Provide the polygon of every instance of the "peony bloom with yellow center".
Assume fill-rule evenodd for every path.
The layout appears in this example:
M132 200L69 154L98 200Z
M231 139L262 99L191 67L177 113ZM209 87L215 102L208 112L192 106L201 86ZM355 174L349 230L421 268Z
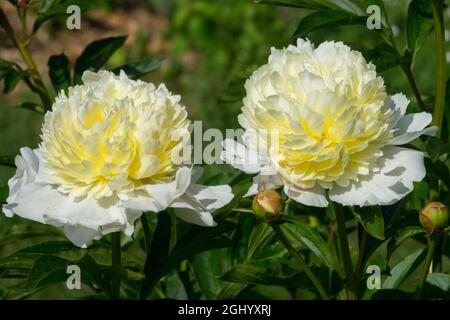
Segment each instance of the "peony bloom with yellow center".
M436 132L436 127L426 128L432 120L429 113L405 114L409 102L403 94L389 96L386 92L383 79L377 75L374 65L366 62L362 55L340 42L324 42L316 48L308 41L299 39L296 46L291 45L283 50L272 49L268 63L254 72L245 85L247 95L244 99L244 105L238 119L245 132L243 145L227 139L224 144L225 150L222 156L227 162L248 173L259 173L247 195L253 195L260 189L284 187L284 191L290 198L307 205L323 207L328 205L326 189L330 199L345 205L386 205L394 203L413 190L413 182L423 179L425 172L422 152L397 146L407 143L423 134L432 135Z
M16 215L40 222L64 228L65 234L75 245L86 247L104 234L124 230L127 235L132 235L135 221L144 211L158 212L174 206L176 215L187 222L205 226L215 226L211 212L227 204L234 197L229 186L206 187L195 183L200 171L180 165L175 157L188 145L191 125L185 109L180 103L180 97L172 95L163 84L156 88L153 84L131 80L123 72L118 76L106 71L95 73L86 70L83 76L83 85L70 88L67 96L62 92L57 98L52 108L45 116L42 132L42 142L38 149L21 148L21 155L16 158L17 173L9 180L10 193L3 211L8 216Z

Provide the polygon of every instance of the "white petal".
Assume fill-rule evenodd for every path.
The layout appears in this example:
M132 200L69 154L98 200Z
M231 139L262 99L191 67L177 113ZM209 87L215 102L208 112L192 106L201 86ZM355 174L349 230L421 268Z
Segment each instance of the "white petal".
M408 99L404 94L400 93L399 93L390 97L391 101L393 102L393 106L396 116L397 120L401 118L405 113L407 109L407 107L410 101Z
M172 203L171 207L176 208L175 212L178 217L188 222L206 226L214 226L215 224L210 213L211 212L228 204L234 197L230 187L226 185L214 186L204 186L196 184L191 184L184 194Z
M244 196L247 197L247 196L251 196L256 194L260 191L267 189L277 189L283 185L281 180L279 179L278 175L266 175L260 174L254 177L253 178L253 183L252 185Z
M390 144L397 145L405 144L417 138L421 135L434 135L437 131L437 127L431 127L424 129L427 125L431 124L432 118L431 114L424 112L419 113L409 114L404 116L398 121L395 129L393 138L389 142Z
M139 194L120 204L121 207L143 211L159 212L167 208L171 203L185 192L189 185L191 180L191 169L184 167L178 170L174 181L167 183L148 185L144 186L145 194Z
M284 190L287 196L297 202L301 203L305 205L317 207L328 207L328 202L325 193L325 189L317 185L312 188L308 189L301 188L293 185L285 184Z
M82 226L100 231L104 234L124 229L126 225L124 214L125 209L121 208L117 206L117 201L105 198L100 200L90 199L73 199L63 195L63 200L57 205L47 210L44 214L44 221L55 226L64 226L68 225L75 226Z
M175 212L176 216L182 220L189 223L195 224L201 226L209 227L216 226L217 224L213 219L212 215L208 212L202 211L201 212L185 208L179 208L175 210Z
M126 223L127 224L126 226L125 233L126 235L131 237L133 235L134 231L134 224L137 219L140 218L143 213L141 210L126 209L125 213Z
M45 185L37 183L31 183L22 187L17 194L15 203L10 207L13 213L21 217L42 223L45 223L44 214L57 207L64 201L64 197L62 195L49 185Z
M39 167L39 159L36 153L31 149L27 147L20 149L21 154L16 156L15 160L15 164L17 169L15 175L8 180L9 194L6 200L7 204L3 207L3 211L5 215L9 217L13 216L12 207L14 207L18 192L26 185L35 181Z
M382 149L384 155L377 163L381 170L370 175L360 177L359 182L353 182L347 187L341 187L335 184L330 191L330 199L345 205L357 205L361 206L382 205L389 205L397 202L413 190L413 182L422 180L426 174L424 164L422 152L409 149L391 146L388 146Z
M98 240L102 237L102 233L98 230L93 229L81 226L74 226L68 225L64 227L64 232L68 239L75 245L82 248L86 248L90 246L94 240Z
M262 167L266 164L264 160L261 155L254 151L248 148L242 144L230 139L225 139L222 144L224 149L221 155L221 159L227 163L240 170L248 174L252 174L260 172Z

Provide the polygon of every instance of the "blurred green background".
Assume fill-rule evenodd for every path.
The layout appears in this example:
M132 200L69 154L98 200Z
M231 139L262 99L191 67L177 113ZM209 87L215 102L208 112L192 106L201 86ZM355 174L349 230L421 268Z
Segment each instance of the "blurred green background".
M96 39L114 35L128 34L127 45L117 51L107 66L111 69L130 61L135 61L151 56L163 57L164 61L159 69L146 76L143 80L159 83L164 82L173 93L180 94L192 120L202 120L204 129L213 127L222 129L238 127L236 117L240 112L245 80L257 67L265 63L272 47L282 47L296 41L292 37L301 18L308 14L308 10L278 7L256 4L251 0L127 0L99 1L96 8L81 16L81 30L68 31L63 21L48 22L36 38L31 50L48 84L47 61L50 56L64 52L70 59L72 64L85 46ZM42 115L15 107L19 102L39 100L21 83L10 95L0 94L0 155L16 155L22 146L36 147L39 143L40 127L43 119ZM316 44L326 40L343 41L355 49L364 50L374 48L380 41L377 33L359 25L323 29L313 32L308 37ZM414 73L420 90L425 99L433 95L435 82L434 39L431 35L415 60ZM385 1L398 48L406 48L406 14L409 1L405 0ZM390 94L401 92L406 93L414 105L415 100L406 77L399 66L381 74L385 79L387 90ZM4 34L0 32L0 57L21 63L20 58ZM8 179L14 174L14 169L0 166L0 188L6 186ZM20 248L30 244L29 240L19 244L12 243L10 247L0 253L2 257ZM15 219L8 219L0 214L0 232L13 226ZM2 8L14 16L14 11L6 1L1 1ZM213 167L209 168L211 174L230 169ZM447 27L450 32L450 9L446 9ZM405 248L418 245L407 241ZM13 23L16 27L18 23L11 17Z

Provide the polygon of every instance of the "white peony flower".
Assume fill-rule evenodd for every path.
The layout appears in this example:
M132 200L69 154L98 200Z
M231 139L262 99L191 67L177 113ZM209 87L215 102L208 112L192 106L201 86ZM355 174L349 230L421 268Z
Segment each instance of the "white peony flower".
M172 95L163 84L156 88L153 84L130 80L123 72L118 76L106 71L95 73L86 70L83 76L83 85L70 88L67 96L62 92L57 98L51 111L45 115L42 133L42 143L38 149L21 148L21 155L16 157L17 173L9 180L10 193L3 211L9 217L15 215L63 228L68 238L77 246L86 247L106 233L124 230L127 235L132 235L135 221L145 211L157 212L173 206L178 217L186 221L203 226L215 226L211 212L229 203L233 197L230 187L225 185L210 187L194 184L199 171L176 164L172 159L187 143L191 125L184 107L179 104L180 97Z
M316 48L308 41L299 39L296 45L280 50L272 49L268 63L255 71L245 85L247 94L243 101L244 105L238 119L245 132L243 145L230 140L225 141L223 159L237 168L247 173L258 173L247 195L253 195L260 189L284 187L285 193L294 200L307 205L322 207L328 206L326 189L331 200L346 205L386 205L394 203L413 190L413 182L424 178L425 172L422 152L397 146L407 143L423 134L432 135L437 131L436 127L426 128L432 120L429 113L404 114L409 102L403 94L391 96L386 95L383 79L377 76L374 65L366 62L362 55L340 42L325 42Z

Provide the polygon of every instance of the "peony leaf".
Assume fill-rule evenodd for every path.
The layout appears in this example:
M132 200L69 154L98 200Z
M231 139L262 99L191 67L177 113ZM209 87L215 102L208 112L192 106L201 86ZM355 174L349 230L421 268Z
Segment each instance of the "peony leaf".
M119 74L120 70L123 70L127 74L129 78L136 80L157 69L162 63L163 59L159 58L150 58L137 62L128 63L124 65L113 70L114 74Z
M414 0L409 3L407 22L407 32L408 48L416 54L423 46L428 37L431 33L434 27L432 10L430 1L422 0Z
M298 220L290 219L288 223L282 225L283 228L293 241L295 241L299 244L306 247L314 253L319 259L322 263L332 270L336 271L340 274L342 274L342 269L336 258L333 254L325 241L320 234L306 224Z
M358 24L365 25L366 21L366 17L362 16L356 16L352 14L342 11L334 10L322 10L313 13L309 15L302 19L295 32L293 37L304 37L308 33L322 28L339 26L344 25L353 25Z
M2 80L6 75L8 71L12 68L13 68L13 64L5 60L1 59L0 60L0 80Z
M318 10L321 9L325 9L326 7L317 3L314 2L316 1L310 0L305 0L297 1L293 2L288 0L281 1L275 0L255 0L256 5L257 4L264 4L276 6L289 7L295 8L314 9Z
M387 44L384 43L377 46L373 49L363 52L364 56L368 62L372 62L377 68L377 72L382 72L390 69L401 64L402 61L401 58L396 50Z
M220 264L220 258L218 255L214 255L214 252L210 251L206 251L196 255L190 261L195 278L202 292L206 299L216 299L223 287L223 281L220 281L216 275L216 271L213 264Z
M226 281L244 284L278 286L282 286L292 288L304 288L314 289L307 277L300 273L293 275L289 275L287 276L280 273L276 273L262 267L250 264L242 264L235 267L220 277Z
M172 229L171 220L169 214L166 212L158 213L158 224L153 234L153 238L149 252L147 253L147 257L145 261L144 270L145 277L141 287L140 295L140 299L144 299L148 297L156 283L162 276L164 271L164 267L168 258L170 250L170 244Z
M355 217L361 224L368 233L374 237L380 240L385 240L384 229L384 219L381 211L379 207L375 206L371 206L369 207L362 207L357 209L357 212L354 212Z
M14 66L7 71L4 77L4 88L3 93L7 94L8 93L12 91L16 86L20 80L21 80L26 77L26 72L22 71L18 67Z
M399 262L396 266L391 269L391 275L387 278L383 284L383 289L398 289L403 282L420 264L422 262L425 255L425 249L419 249L413 253L409 255Z
M54 55L50 57L48 61L49 71L49 75L56 92L59 93L62 89L67 93L68 88L71 84L70 76L69 61L65 54L61 54L59 55Z
M81 77L84 71L89 70L93 71L97 71L107 62L114 52L118 49L124 44L127 37L125 36L120 36L116 37L112 37L99 40L95 41L88 45L80 56L77 60L75 65L74 84L81 84Z
M41 6L38 10L36 19L33 26L33 33L36 33L42 25L42 24L51 19L61 17L67 16L67 8L72 5L78 6L82 12L87 11L93 7L93 1L87 0L47 0L43 1Z

